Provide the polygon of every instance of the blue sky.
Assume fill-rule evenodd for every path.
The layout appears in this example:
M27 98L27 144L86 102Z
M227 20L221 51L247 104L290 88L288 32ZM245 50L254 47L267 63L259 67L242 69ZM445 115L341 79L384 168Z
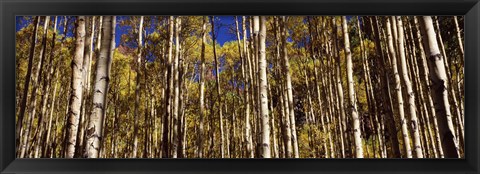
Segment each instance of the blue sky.
M236 40L236 36L234 34L230 33L229 32L229 27L234 26L235 21L234 20L234 16L217 16L216 19L215 23L216 27L217 41L218 44L223 45L226 41ZM118 16L117 19L116 42L116 44L117 48L120 42L121 35L122 35L127 32L131 28L129 27L120 27L119 24L119 20L123 20L124 16ZM17 16L16 19L16 31L18 31L27 26L28 26L29 22L26 21L23 17L24 16ZM59 16L57 23L59 26L58 30L62 35L64 30L63 25L63 16ZM67 37L73 37L72 28L68 30ZM54 17L51 17L52 22L54 19ZM239 25L241 25L241 21L239 21ZM73 25L69 26L73 27Z

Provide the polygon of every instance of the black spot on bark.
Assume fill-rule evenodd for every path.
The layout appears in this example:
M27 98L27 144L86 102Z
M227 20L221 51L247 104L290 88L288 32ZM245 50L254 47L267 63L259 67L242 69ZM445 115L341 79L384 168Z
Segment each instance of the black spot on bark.
M97 108L103 109L103 104L101 103L93 103L94 107Z
M436 54L434 55L430 55L429 58L430 61L434 61L441 60L442 59L442 55L440 54Z
M107 80L105 81L109 82L109 77L105 76L103 76L99 79L102 80Z

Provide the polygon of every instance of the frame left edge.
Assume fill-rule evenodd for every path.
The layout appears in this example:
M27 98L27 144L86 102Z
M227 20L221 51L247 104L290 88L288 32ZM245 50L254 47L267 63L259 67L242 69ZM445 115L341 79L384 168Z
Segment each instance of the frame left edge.
M8 5L13 2L2 0L0 2L1 19L0 24L0 31L1 44L0 51L1 55L0 62L0 85L0 125L0 173L4 173L6 169L15 159L15 152L10 149L14 149L15 144L13 140L15 135L12 131L14 128L15 117L8 117L5 115L14 115L15 101L6 101L9 99L14 99L15 93L14 86L10 85L15 83L15 76L8 76L14 73L14 66L8 66L14 64L15 59L10 58L15 56L13 51L6 51L15 49L13 41L15 36L10 33L14 33L14 28L7 24L15 21L15 17L13 11L9 10Z

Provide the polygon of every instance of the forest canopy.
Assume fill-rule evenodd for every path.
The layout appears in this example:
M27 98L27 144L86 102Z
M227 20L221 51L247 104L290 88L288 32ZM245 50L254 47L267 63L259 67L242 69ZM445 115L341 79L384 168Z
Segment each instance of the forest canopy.
M16 152L17 158L464 158L464 18L460 16L18 16L16 20Z

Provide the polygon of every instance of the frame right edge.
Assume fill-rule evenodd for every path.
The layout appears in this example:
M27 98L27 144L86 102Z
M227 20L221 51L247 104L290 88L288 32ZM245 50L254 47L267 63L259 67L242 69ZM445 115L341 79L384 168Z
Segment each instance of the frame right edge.
M465 32L469 36L465 38L465 58L466 62L464 66L465 74L467 74L464 78L466 82L465 89L465 93L472 97L465 97L465 115L471 117L467 119L470 121L465 123L465 133L468 138L465 144L465 149L470 152L464 156L469 166L472 167L475 173L479 173L479 169L480 163L479 159L480 155L479 144L480 135L479 130L480 123L478 118L479 114L479 103L478 103L480 96L478 92L478 83L480 79L480 75L478 69L480 66L478 59L480 58L480 3L479 1L469 10L465 16Z

